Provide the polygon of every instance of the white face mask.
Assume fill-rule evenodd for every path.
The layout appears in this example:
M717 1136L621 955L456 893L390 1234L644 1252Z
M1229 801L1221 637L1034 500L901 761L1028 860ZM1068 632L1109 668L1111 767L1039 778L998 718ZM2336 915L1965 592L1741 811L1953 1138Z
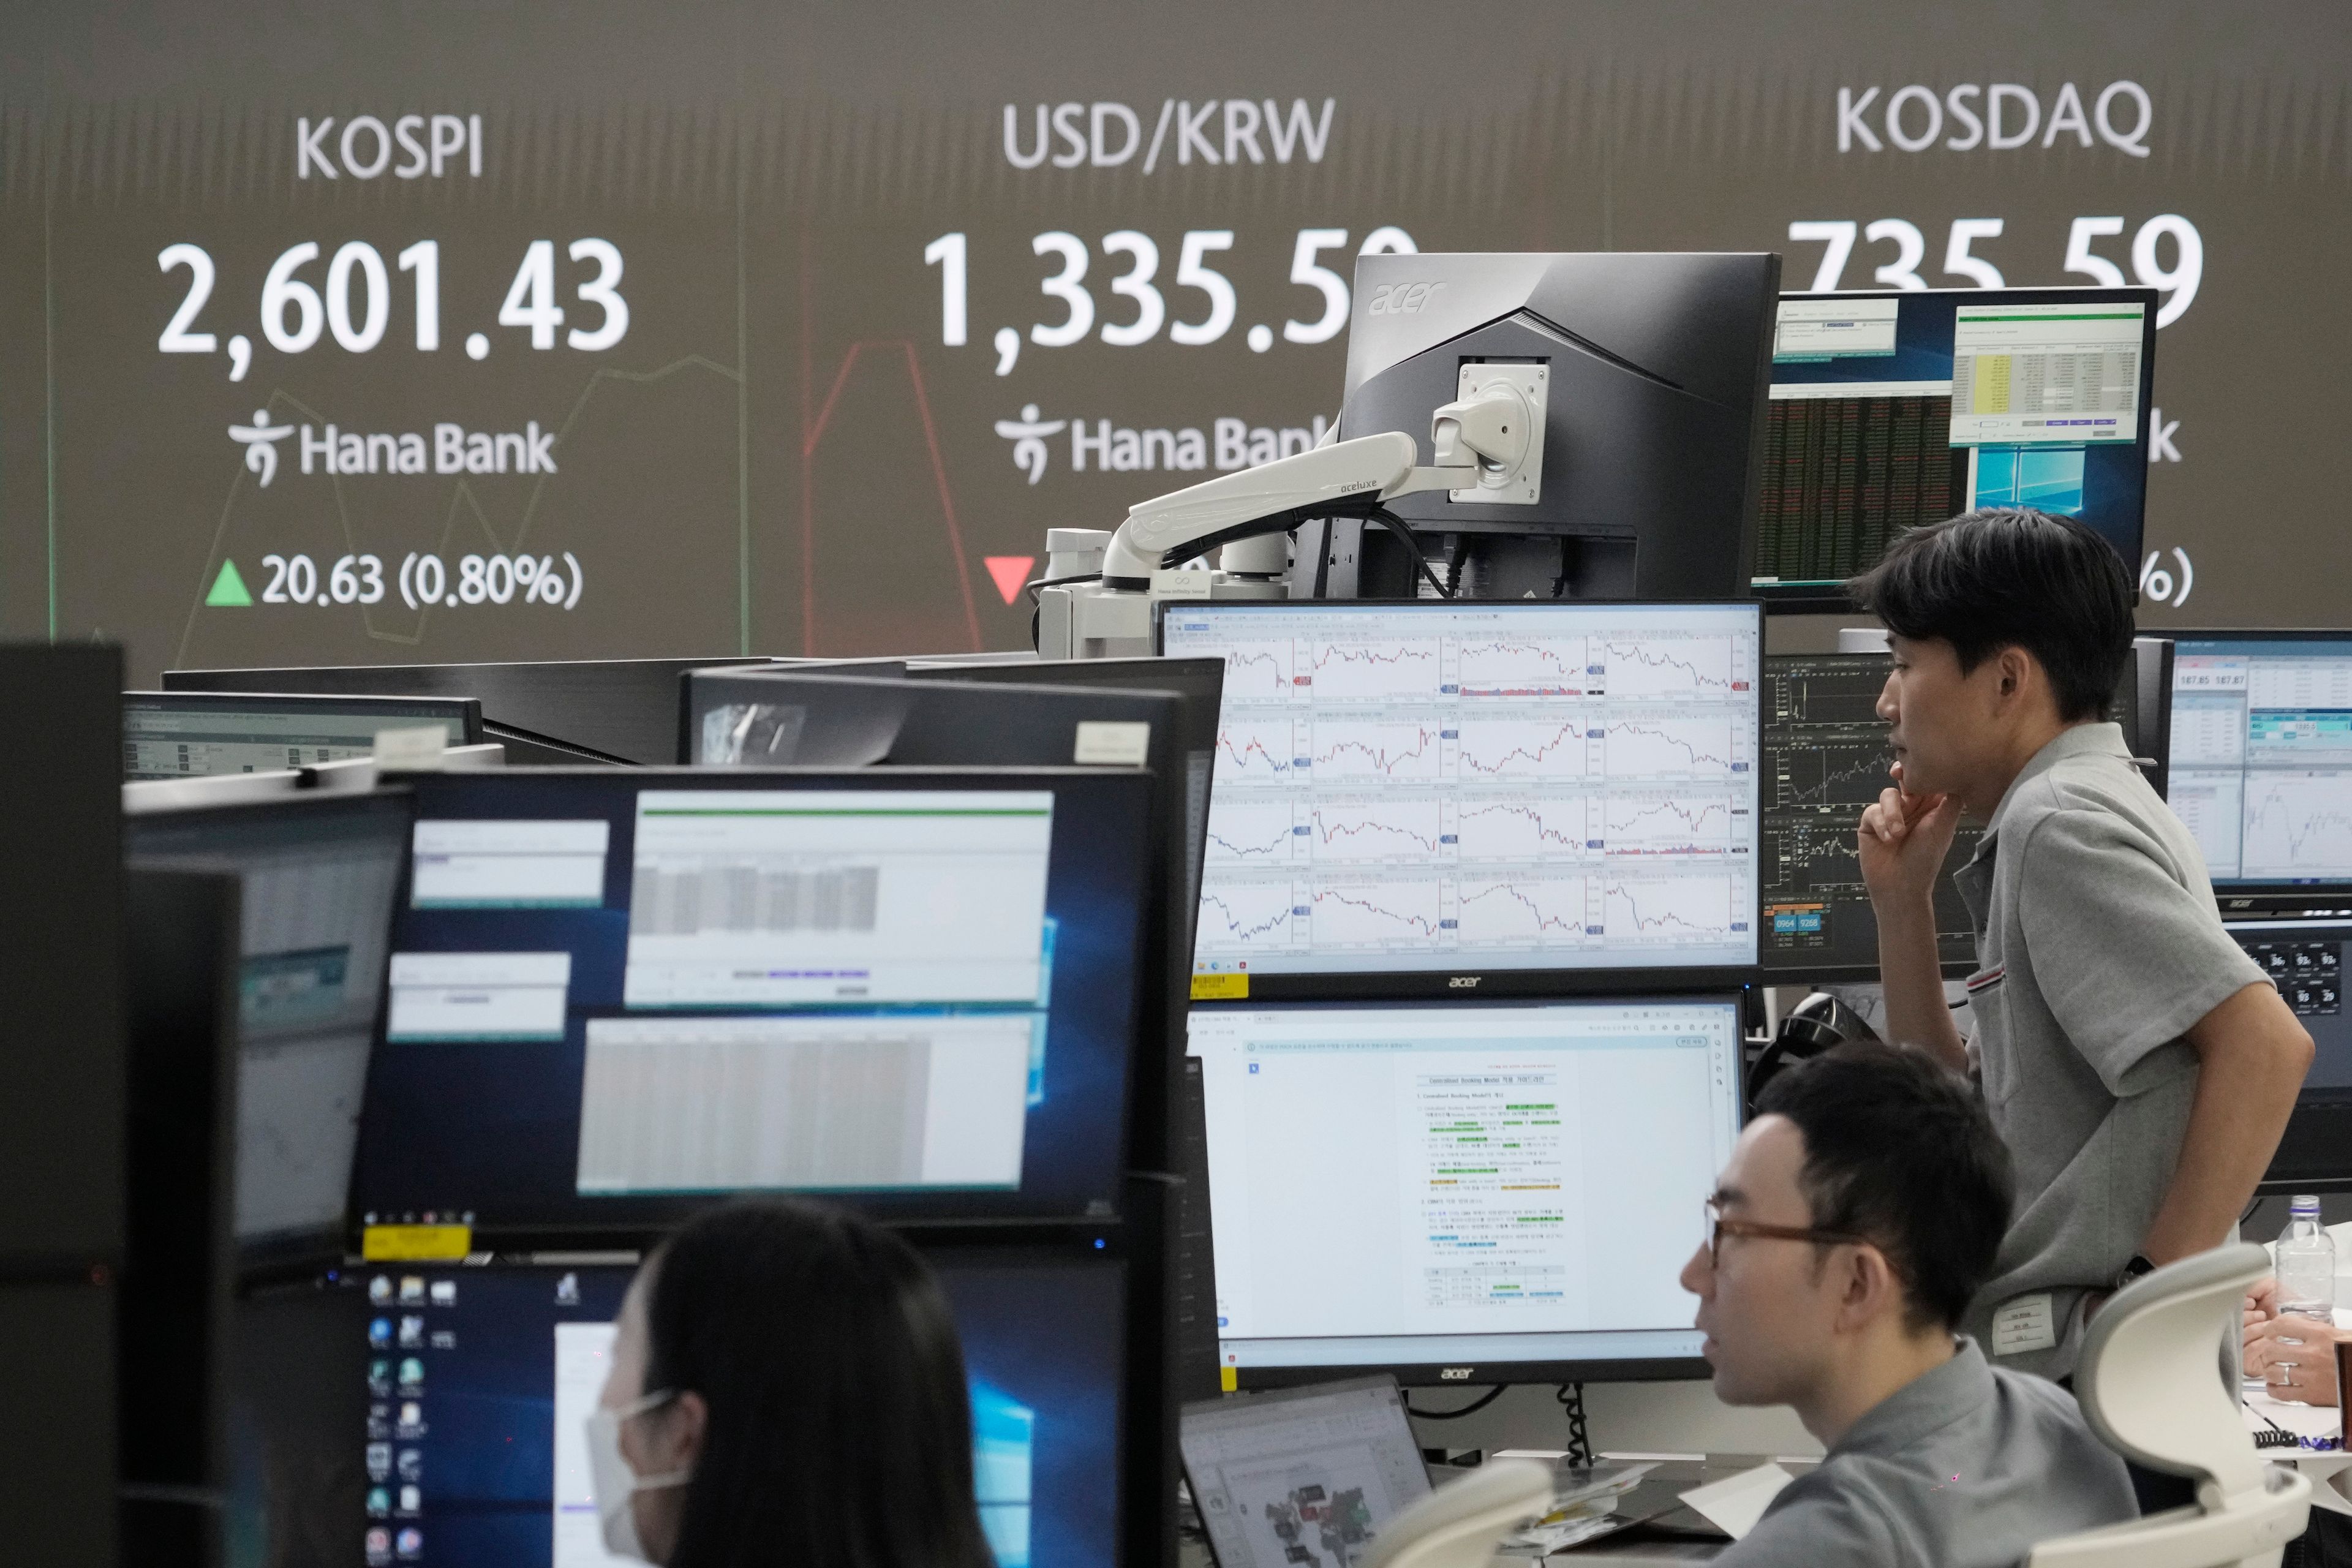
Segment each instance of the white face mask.
M617 1407L600 1407L586 1420L585 1428L593 1498L598 1512L603 1540L609 1553L630 1561L650 1562L636 1529L632 1500L635 1491L670 1489L685 1485L691 1479L692 1468L644 1477L632 1470L619 1446L622 1423L667 1404L677 1397L674 1391L660 1391Z

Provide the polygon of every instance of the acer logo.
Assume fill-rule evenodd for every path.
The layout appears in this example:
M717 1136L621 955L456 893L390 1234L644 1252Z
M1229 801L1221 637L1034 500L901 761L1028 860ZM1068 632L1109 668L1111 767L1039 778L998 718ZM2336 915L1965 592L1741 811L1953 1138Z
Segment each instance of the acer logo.
M1472 1377L1475 1368L1471 1367L1449 1367L1441 1369L1441 1380L1445 1381L1467 1381Z
M1435 293L1445 286L1444 281L1423 281L1381 285L1376 288L1370 299L1367 313L1370 316L1419 313L1433 300Z
M1449 988L1464 989L1475 988L1481 982L1482 976L1469 975L1471 976L1454 976L1449 981Z

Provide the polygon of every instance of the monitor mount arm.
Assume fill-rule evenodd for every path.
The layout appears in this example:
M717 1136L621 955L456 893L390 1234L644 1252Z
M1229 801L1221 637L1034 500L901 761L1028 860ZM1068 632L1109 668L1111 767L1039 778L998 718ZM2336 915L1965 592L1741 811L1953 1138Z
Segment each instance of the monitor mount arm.
M1173 567L1215 546L1292 530L1315 518L1365 518L1403 529L1387 511L1388 501L1412 493L1475 488L1481 473L1508 470L1525 455L1529 438L1527 404L1507 390L1494 389L1439 407L1431 417L1434 465L1417 467L1418 444L1403 432L1388 432L1345 440L1195 485L1135 505L1110 542L1103 560L1103 586L1114 592L1148 593L1152 571Z

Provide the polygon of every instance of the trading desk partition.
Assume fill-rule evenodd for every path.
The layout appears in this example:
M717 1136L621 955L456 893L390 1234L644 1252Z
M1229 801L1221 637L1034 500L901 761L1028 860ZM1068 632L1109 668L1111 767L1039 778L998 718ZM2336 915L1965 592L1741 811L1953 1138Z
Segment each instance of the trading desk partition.
M1148 893L1149 774L1125 770L544 770L418 778L416 826L394 921L383 1040L371 1071L353 1196L362 1224L457 1213L500 1247L567 1237L631 1245L730 1192L826 1192L888 1218L940 1223L1106 1219L1119 1214Z
M1157 607L1164 653L1222 656L1227 664L1195 952L1195 972L1247 995L1454 994L1470 975L1482 993L1549 994L1746 981L1756 963L1759 605L1747 603L1168 602Z

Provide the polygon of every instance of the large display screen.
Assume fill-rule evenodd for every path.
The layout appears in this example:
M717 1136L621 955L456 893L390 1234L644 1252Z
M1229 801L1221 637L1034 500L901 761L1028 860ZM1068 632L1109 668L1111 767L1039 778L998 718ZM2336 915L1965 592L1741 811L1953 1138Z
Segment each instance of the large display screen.
M1701 1236L1701 1211L1741 1125L1739 1007L1730 998L1532 1004L1196 1005L1189 1037L1204 1081L1221 1360L1241 1377L1296 1378L1300 1368L1394 1367L1404 1381L1437 1381L1440 1369L1502 1363L1630 1363L1696 1357L1696 1303L1676 1280Z
M823 773L534 770L527 773L420 779L407 877L394 923L383 1040L371 1078L354 1199L364 1224L424 1212L466 1214L488 1229L624 1229L657 1225L717 1194L746 1191L835 1192L907 1218L1094 1217L1115 1213L1137 1027L1149 777L1062 771Z
M2168 800L2198 842L2216 887L2352 885L2352 633L2319 633L2191 634L2176 640Z
M1581 970L1745 966L1755 963L1760 610L1753 605L1458 604L1175 603L1164 608L1161 638L1167 654L1221 654L1228 662L1195 947L1196 971L1258 973L1385 973L1470 969Z
M616 1317L633 1269L605 1267L379 1268L368 1276L368 1421L361 1454L367 1481L362 1556L370 1568L615 1568L601 1540L583 1428L604 1384ZM1118 1261L1017 1249L945 1249L930 1254L957 1320L972 1404L975 1482L982 1526L1000 1568L1093 1568L1116 1560L1121 1486L1126 1267Z
M1780 307L1772 353L1753 582L1761 589L1824 593L1873 564L1903 530L1980 507L2025 507L2081 519L2108 540L2137 573L2140 561L2157 304L2153 290L2033 289L1784 296Z

